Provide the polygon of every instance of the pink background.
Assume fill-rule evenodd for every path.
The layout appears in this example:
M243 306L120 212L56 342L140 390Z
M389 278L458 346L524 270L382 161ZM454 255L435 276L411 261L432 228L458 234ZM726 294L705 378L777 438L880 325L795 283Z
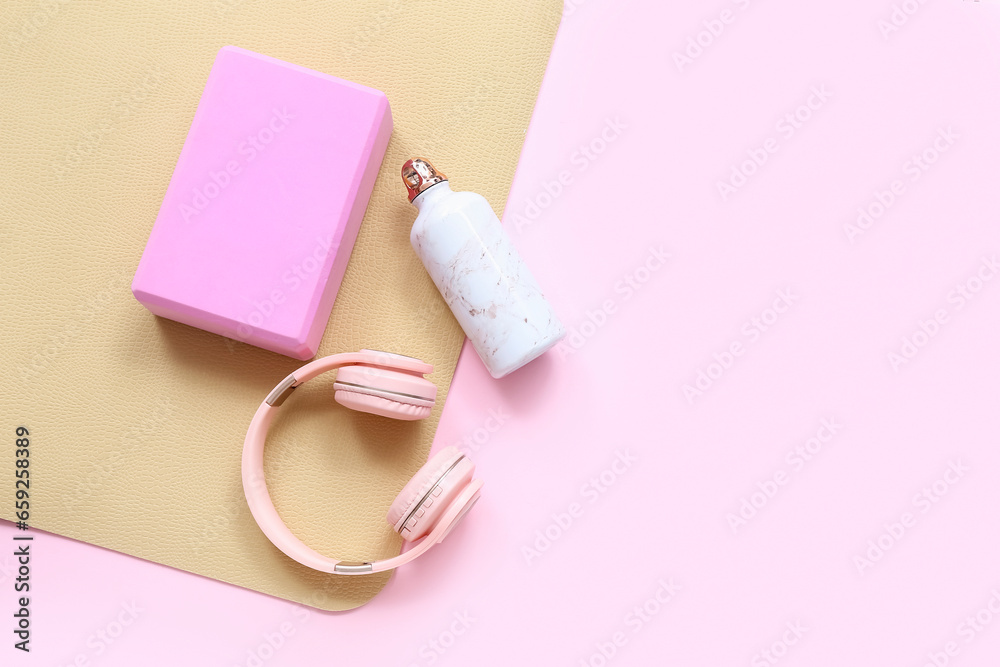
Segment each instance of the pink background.
M806 3L783 0L688 2L573 0L564 17L504 220L573 335L563 347L505 380L493 381L467 344L434 446L458 443L472 453L487 484L481 503L446 543L397 575L373 602L351 613L325 613L50 535L35 533L33 571L34 653L1 660L54 665L509 665L926 665L993 666L1000 660L1000 381L1000 282L989 267L1000 250L1000 79L1000 7L996 2L896 0L915 13L888 36L878 26L893 15L892 0ZM0 606L10 625L13 557L0 555ZM846 230L863 206L878 214L880 197L888 206L852 243ZM717 185L752 157L745 182L724 200ZM701 53L681 68L673 55L711 28ZM140 610L120 635L116 620L131 603ZM925 170L912 160L926 151ZM118 634L107 645L97 633Z

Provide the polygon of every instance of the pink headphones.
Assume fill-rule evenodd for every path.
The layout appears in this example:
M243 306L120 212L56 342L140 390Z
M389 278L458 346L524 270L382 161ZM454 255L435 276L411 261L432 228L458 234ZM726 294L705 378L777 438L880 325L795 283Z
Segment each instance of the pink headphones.
M424 377L434 368L414 358L369 350L356 353L337 354L315 360L290 374L268 395L255 414L247 432L242 459L243 487L250 510L260 528L275 546L297 562L321 572L354 575L386 571L408 563L444 539L478 500L484 482L473 478L475 465L454 447L447 447L429 460L404 487L389 508L387 520L407 542L425 538L402 554L386 560L371 562L343 562L324 556L305 544L292 533L279 516L268 493L264 479L263 454L266 435L276 412L296 387L330 370L339 369L335 384L335 401L351 409L402 420L415 420L429 417L437 392L436 386Z

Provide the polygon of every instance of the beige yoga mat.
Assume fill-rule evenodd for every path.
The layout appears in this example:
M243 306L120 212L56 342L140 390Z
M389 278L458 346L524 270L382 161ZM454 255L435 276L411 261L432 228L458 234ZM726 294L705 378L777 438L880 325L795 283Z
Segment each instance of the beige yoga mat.
M414 213L398 176L402 161L416 154L432 158L458 188L482 193L502 212L562 10L562 0L345 0L281 4L262 0L115 0L5 0L0 5L0 249L0 419L6 443L0 450L0 475L13 480L17 426L30 433L30 522L32 526L319 608L344 611L369 601L390 576L340 577L313 572L280 554L255 526L242 497L239 456L246 427L265 394L300 362L153 316L133 299L129 287L217 51L228 43L380 89L391 101L395 130L319 355L369 347L415 356L434 364L440 400L430 420L407 424L349 411L333 402L332 382L319 380L298 390L275 425L265 453L269 484L278 511L304 541L323 553L350 560L391 557L402 545L384 519L394 495L426 459L464 337L408 243ZM14 521L13 485L7 483L0 517Z

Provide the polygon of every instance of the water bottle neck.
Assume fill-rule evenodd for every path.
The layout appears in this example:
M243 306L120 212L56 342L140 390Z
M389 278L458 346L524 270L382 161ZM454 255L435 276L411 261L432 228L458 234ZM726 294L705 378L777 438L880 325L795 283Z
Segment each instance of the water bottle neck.
M422 211L425 206L429 206L453 193L448 182L444 181L430 187L413 199L413 205L417 207L418 211Z

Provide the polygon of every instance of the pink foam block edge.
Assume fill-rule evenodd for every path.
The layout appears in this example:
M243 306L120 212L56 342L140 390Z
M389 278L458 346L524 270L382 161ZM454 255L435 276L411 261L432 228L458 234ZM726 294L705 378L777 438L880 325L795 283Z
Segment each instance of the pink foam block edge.
M131 286L136 299L156 315L302 360L314 357L332 309L392 131L392 117L387 97L380 91L228 45L219 51Z

